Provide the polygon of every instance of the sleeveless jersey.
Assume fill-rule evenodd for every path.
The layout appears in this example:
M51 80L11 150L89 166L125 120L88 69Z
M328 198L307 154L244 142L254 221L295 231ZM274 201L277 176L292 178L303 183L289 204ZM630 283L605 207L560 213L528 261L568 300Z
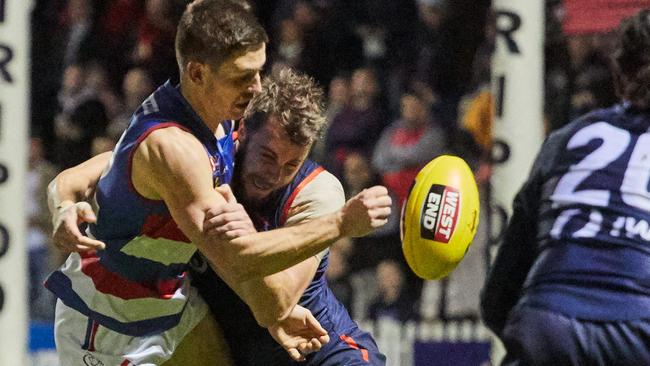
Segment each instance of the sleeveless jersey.
M527 249L536 256L523 287L523 295L518 304L548 309L578 318L590 320L630 320L650 317L650 118L647 112L642 112L625 105L619 105L589 114L551 135L544 144L529 180L529 186L538 188L524 189L521 193L534 192L529 201L537 200L537 220L530 225L537 228L536 247Z
M266 329L260 327L246 304L207 266L198 266L202 267L193 274L193 285L197 287L209 306L215 318L223 330L236 364L247 365L293 365L286 353L271 337ZM328 332L332 334L356 328L356 323L353 322L344 306L337 300L327 284L325 274L328 264L328 253L321 260L313 278L299 301L300 305L310 310ZM271 199L265 209L255 212L248 212L258 231L266 231L281 227L286 224L291 206L299 192L321 173L325 170L314 162L305 161L292 182ZM247 352L254 348L256 352Z
M267 205L265 210L249 213L258 231L267 231L282 227L286 224L289 211L294 200L303 187L310 183L317 175L324 171L322 167L312 161L306 160L294 179L282 192L278 193L274 203ZM322 259L318 267L315 275L311 283L309 284L299 302L300 305L310 310L316 318L328 305L327 301L322 301L327 295L327 286L325 274L328 265L329 255L327 252ZM338 302L335 298L334 301Z
M46 282L46 286L67 305L108 328L123 334L141 336L162 332L173 327L178 323L186 305L189 294L188 263L197 249L179 229L163 201L144 198L135 191L131 179L132 157L140 142L155 130L174 127L190 132L203 144L210 161L215 185L230 182L232 176L234 147L232 135L234 126L231 122L223 123L229 133L218 141L211 130L205 125L176 87L167 82L146 99L133 116L129 126L116 146L108 169L98 182L95 197L98 208L97 223L88 227L88 234L105 242L107 249L78 255L74 252L64 266L52 274Z

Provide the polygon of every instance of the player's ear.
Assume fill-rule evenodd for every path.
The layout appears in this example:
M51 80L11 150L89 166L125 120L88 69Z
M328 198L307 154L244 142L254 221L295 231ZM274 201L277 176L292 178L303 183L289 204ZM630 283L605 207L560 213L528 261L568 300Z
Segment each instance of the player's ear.
M192 83L201 86L205 81L205 65L201 63L194 61L188 61L186 71L188 76Z
M238 129L238 141L243 142L247 138L247 134L245 125L245 121L243 118L240 122Z

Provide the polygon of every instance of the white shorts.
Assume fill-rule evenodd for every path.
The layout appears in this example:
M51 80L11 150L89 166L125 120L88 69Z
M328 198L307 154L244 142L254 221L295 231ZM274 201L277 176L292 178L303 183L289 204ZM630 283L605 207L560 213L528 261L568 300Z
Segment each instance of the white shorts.
M139 337L128 336L111 330L100 325L93 324L89 327L89 318L64 304L61 300L57 300L55 323L55 340L61 366L130 366L161 365L170 358L185 336L197 326L209 313L208 307L192 286L191 294L188 298L188 302L178 325L162 333L149 336Z

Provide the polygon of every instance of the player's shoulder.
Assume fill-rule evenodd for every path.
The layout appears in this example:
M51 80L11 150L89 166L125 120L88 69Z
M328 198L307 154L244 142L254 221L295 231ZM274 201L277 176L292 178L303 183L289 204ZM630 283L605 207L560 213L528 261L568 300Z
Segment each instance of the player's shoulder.
M625 111L624 106L618 104L608 108L598 109L585 114L575 119L566 125L554 131L550 134L548 139L557 140L568 139L578 131L587 126L602 122L613 125L621 124L621 120L624 119Z
M203 166L209 166L208 158L203 145L192 133L184 129L180 126L168 126L168 127L156 129L142 136L141 140L134 153L133 166L135 168L153 171L165 172L171 170L181 173L185 170Z
M341 183L334 175L323 169L318 169L313 171L313 175L306 177L296 189L294 198L290 203L289 209L287 213L286 225L292 225L334 212L340 209L345 204L345 194Z
M190 157L197 153L203 153L203 146L199 140L190 132L184 129L180 126L168 126L168 127L156 129L142 136L138 149L146 149L163 154L164 157L170 157L174 156L181 157Z
M599 122L603 122L611 124L615 123L621 112L620 105L616 105L609 108L595 110L579 117L564 126L553 131L548 135L543 145L542 152L557 152L561 151L571 137L588 125L592 125Z
M328 171L322 168L321 170L316 172L312 179L305 183L301 191L311 194L314 198L318 198L322 200L335 199L339 196L344 197L344 191L341 183L338 178Z

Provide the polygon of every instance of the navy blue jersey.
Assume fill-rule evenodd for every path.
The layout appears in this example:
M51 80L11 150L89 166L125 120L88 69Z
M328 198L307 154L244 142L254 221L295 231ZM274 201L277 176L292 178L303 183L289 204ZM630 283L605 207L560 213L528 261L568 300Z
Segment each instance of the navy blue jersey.
M220 326L230 347L232 357L236 365L290 365L294 364L282 347L274 341L266 329L260 327L246 304L208 267L200 265L201 259L196 258L200 268L195 267L192 273L193 283L206 301ZM324 254L315 275L299 300L300 305L310 310L330 335L331 340L327 347L308 357L307 365L315 364L325 365L329 362L344 364L346 362L334 360L335 354L342 354L351 359L346 352L350 349L358 353L359 359L366 358L379 365L382 361L373 361L378 357L382 357L377 350L373 340L367 333L361 332L344 307L335 297L327 284L325 274L328 264L328 254ZM285 188L277 193L263 209L255 212L249 212L257 230L270 230L284 226L293 200L301 189L312 179L323 171L322 167L310 161L306 161L300 169L293 181ZM353 350L350 345L353 342L358 342ZM315 359L324 357L328 360Z
M650 118L648 114L623 105L618 105L611 108L590 113L550 135L537 157L529 178L515 199L512 218L506 230L503 242L487 280L482 299L482 310L486 323L499 334L509 312L515 304L545 309L579 319L608 321L650 318L650 132Z
M131 181L132 158L140 143L156 130L166 128L179 128L192 134L201 142L211 163L214 184L229 183L232 175L234 150L232 142L233 127L230 123L224 124L228 133L220 142L193 110L177 88L167 82L147 98L134 114L130 123L114 150L109 167L98 182L95 197L98 208L97 223L89 225L90 234L106 243L106 250L71 255L66 264L52 274L45 285L67 305L106 327L120 333L138 336L162 332L177 325L186 307L190 284L185 274L189 267L188 263L197 249L178 228L163 200L150 200L138 194Z

